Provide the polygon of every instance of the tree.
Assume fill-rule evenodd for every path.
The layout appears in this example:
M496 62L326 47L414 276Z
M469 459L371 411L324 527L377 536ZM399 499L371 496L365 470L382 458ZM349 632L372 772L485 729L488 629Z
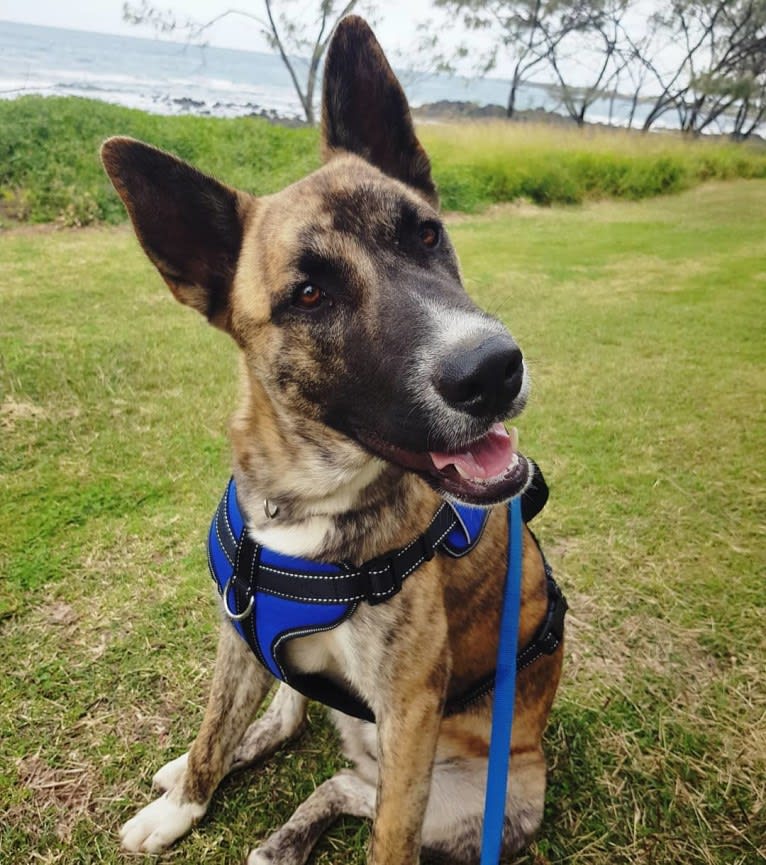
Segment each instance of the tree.
M704 131L708 126L739 105L740 112L745 104L752 105L760 93L760 105L763 109L763 91L766 84L766 0L735 0L724 5L717 26L711 30L707 40L703 66L693 69L690 85L690 97L685 117L684 129L696 133ZM744 129L744 125L739 131L740 136Z
M743 140L751 136L766 119L766 73L762 57L758 63L760 69L758 73L753 72L751 76L742 80L744 92L737 108L731 133L732 137Z
M739 137L746 137L753 133L765 116L764 95L766 91L766 0L671 0L655 18L660 30L664 31L669 40L683 49L681 61L669 69L663 69L653 54L646 54L642 60L660 91L644 121L644 130L648 129L668 111L676 112L681 130L698 134L726 116L732 118L732 133Z
M556 76L563 105L568 115L579 125L584 125L586 113L597 99L611 92L610 112L613 104L617 82L633 56L625 35L624 18L630 4L629 0L595 0L589 4L581 4L569 14L576 18L575 25L568 28L562 33L561 27L549 32L548 22L543 21L541 26L545 37L541 59L546 60ZM562 57L570 61L570 66L578 65L587 82L576 87L571 80L571 72L564 73Z
M506 113L508 117L513 117L519 87L533 69L542 63L550 53L568 34L582 29L590 19L593 4L587 0L434 0L435 6L459 16L467 29L495 32L496 38L488 53L481 57L478 66L481 74L486 74L496 67L501 52L510 55L513 64ZM464 48L460 53L464 57L468 53Z
M180 20L172 10L164 10L154 6L147 0L141 0L139 4L128 2L123 3L123 18L131 24L151 26L163 33L184 31L192 42L198 40L218 22L230 16L238 16L254 22L273 50L278 53L287 70L302 107L307 122L312 125L316 122L315 99L321 62L338 22L361 4L370 10L372 4L353 0L318 0L316 16L309 20L303 20L286 7L295 6L295 0L281 0L279 12L275 12L275 0L262 0L263 14L231 8L204 22L188 19Z

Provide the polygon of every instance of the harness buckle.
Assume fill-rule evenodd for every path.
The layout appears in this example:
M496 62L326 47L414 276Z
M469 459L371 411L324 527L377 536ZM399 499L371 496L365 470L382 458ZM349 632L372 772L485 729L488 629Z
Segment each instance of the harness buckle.
M420 540L423 556L426 562L430 562L435 556L435 549L427 531L420 536Z
M402 579L396 568L396 556L389 556L370 560L364 563L361 570L366 601L373 606L384 602L388 600L400 591L402 583Z
M553 605L546 620L544 633L540 635L538 643L540 648L544 653L549 655L554 653L563 640L565 615L568 609L568 605L565 597L556 583L550 578L549 589L551 593Z
M558 647L560 642L560 637L552 630L548 630L542 638L538 642L539 649L546 655L550 655L554 653Z

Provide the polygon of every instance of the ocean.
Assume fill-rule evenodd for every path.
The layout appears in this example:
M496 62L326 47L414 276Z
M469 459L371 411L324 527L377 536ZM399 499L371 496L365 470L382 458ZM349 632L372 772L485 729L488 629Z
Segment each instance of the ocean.
M67 95L92 98L161 114L188 114L229 117L260 113L288 119L304 116L285 67L276 55L144 38L104 34L0 21L0 98L12 98L25 94ZM508 93L508 82L494 78L474 79L443 75L419 75L397 70L412 106L444 100L505 105ZM545 86L532 84L521 87L516 105L520 109L558 110L556 99ZM607 123L609 107L604 100L594 106L588 120ZM621 105L617 99L613 121L619 124Z

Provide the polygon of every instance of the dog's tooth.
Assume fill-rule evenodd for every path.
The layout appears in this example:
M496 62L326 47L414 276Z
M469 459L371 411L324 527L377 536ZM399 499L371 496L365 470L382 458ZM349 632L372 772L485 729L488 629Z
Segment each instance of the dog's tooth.
M511 443L511 447L514 453L517 451L519 438L518 430L515 426L509 429L508 431L510 438Z

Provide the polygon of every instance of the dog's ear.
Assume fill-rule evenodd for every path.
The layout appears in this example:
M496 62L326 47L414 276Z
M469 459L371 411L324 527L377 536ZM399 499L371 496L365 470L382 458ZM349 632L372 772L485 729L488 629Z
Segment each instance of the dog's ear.
M398 179L412 187L431 204L438 206L438 195L432 179L428 156L416 137L406 97L371 29L361 17L351 15L341 19L327 53L324 73L322 119L322 145L325 159L330 159L337 150L349 151L361 156L390 176Z
M106 172L125 205L142 246L178 300L198 310L214 324L226 330L229 318L229 295L242 243L243 221L248 208L247 196L223 185L170 154L130 138L114 137L102 144L101 156Z

